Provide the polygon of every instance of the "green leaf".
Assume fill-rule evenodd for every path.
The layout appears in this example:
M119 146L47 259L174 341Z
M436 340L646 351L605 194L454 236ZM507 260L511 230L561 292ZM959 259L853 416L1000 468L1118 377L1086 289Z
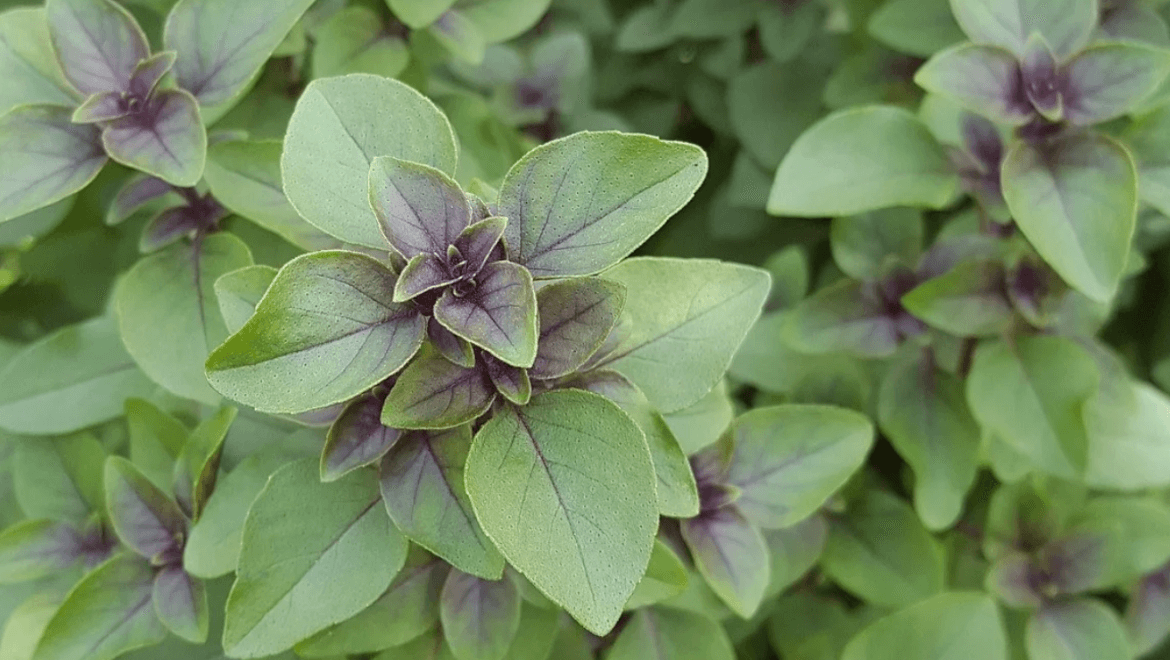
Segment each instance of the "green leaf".
M491 580L499 579L504 569L504 559L484 532L476 518L464 484L466 463L472 440L471 428L465 425L443 432L417 432L406 434L380 463L381 491L384 505L391 518L406 537L442 558L460 571Z
M696 567L706 581L723 602L742 618L751 618L760 606L770 579L770 563L767 546L760 532L733 504L702 513L697 517L683 521L681 525L682 535L690 551Z
M301 218L286 197L282 187L280 164L283 143L275 140L229 140L212 144L208 148L204 177L214 198L229 210L280 236L293 245L309 251L341 247L336 239L324 233Z
M767 174L773 171L801 134L822 116L822 98L823 76L828 73L827 69L819 71L766 60L741 70L728 81L726 96L728 118L735 135L740 141L744 150L762 166ZM758 208L759 200L751 206ZM761 196L766 199L766 189Z
M942 550L920 521L911 508L895 497L879 491L872 491L853 505L847 516L832 521L829 538L821 562L823 570L843 588L870 603L892 607L906 605L941 592L944 585L944 567Z
M391 78L399 76L410 62L410 53L404 39L386 32L378 15L365 6L349 6L335 13L316 30L311 63L314 79L353 73L367 73Z
M72 124L70 108L53 105L22 105L0 117L0 152L6 153L6 165L0 176L0 222L15 218L63 199L79 191L92 181L108 160L100 138L100 133L95 126Z
M424 351L399 375L387 397L381 415L381 422L388 427L403 429L439 429L452 428L475 420L487 411L495 399L495 391L487 375L478 368L465 368L451 362L436 352Z
M172 563L181 551L187 528L187 522L175 502L137 470L132 463L119 456L110 456L105 466L106 507L113 527L122 543L156 566Z
M434 627L439 619L439 602L441 591L448 573L448 567L441 561L416 548L408 556L405 566L385 593L367 608L352 618L329 628L298 644L296 650L299 656L311 658L335 656L339 654L367 653L400 646L419 638Z
M87 520L91 512L103 510L105 506L103 475L106 453L99 441L87 432L61 438L21 442L15 448L12 458L12 472L13 488L17 501L27 517L65 521L80 525Z
M229 430L236 418L238 410L230 406L223 406L212 415L205 419L192 431L175 464L172 483L177 502L192 519L198 520L215 487L224 443Z
M540 146L527 153L509 171L500 188L499 215L509 218L504 237L511 260L524 266L538 279L593 274L608 268L631 253L689 201L707 173L706 155L694 145L660 140L649 136L606 132L581 132Z
M1070 285L1094 300L1104 302L1112 297L1124 272L1134 231L1137 205L1137 169L1126 148L1111 138L1098 134L1078 134L1041 145L1018 141L1007 154L1002 170L1004 196L1020 229L1040 254Z
M219 311L213 288L217 279L223 275L252 264L252 254L243 242L228 233L217 233L192 243L183 241L139 261L123 278L116 290L115 299L120 331L127 350L146 374L175 394L213 405L221 399L208 383L204 368L208 353L229 335Z
M536 297L539 321L538 347L535 360L529 372L534 379L550 379L566 376L580 368L601 346L616 324L625 304L626 291L623 285L600 278L574 278L556 282L541 288Z
M523 267L510 262L498 261L486 265L475 278L475 288L462 296L457 296L454 288L448 288L434 305L434 318L454 334L487 351L507 364L523 368L533 367L537 351L538 333L537 302L531 274Z
M209 607L205 587L201 581L188 575L181 566L173 566L164 567L155 577L152 597L159 620L172 632L186 641L197 644L202 644L207 640L210 621Z
M606 660L734 660L736 656L726 632L718 622L696 613L664 608L650 608L637 611L616 639L606 655Z
M1008 645L1002 620L995 602L986 595L968 592L951 592L934 596L875 621L854 637L845 649L841 660L943 660L958 656L971 660L1009 660Z
M769 287L770 278L766 272L755 268L710 260L658 258L633 258L606 272L605 277L625 286L627 290L626 307L632 318L633 330L625 340L596 366L609 366L631 379L660 411L672 412L693 404L709 392L722 377L740 343L759 315Z
M1088 452L1085 474L1086 483L1095 488L1130 491L1148 488L1160 488L1170 485L1170 419L1170 403L1165 394L1146 384L1136 382L1131 385L1136 401L1136 407L1111 405L1108 399L1099 393L1087 401L1083 412L1088 439Z
M459 9L446 12L427 28L426 33L438 44L459 60L473 66L479 66L484 60L487 44L485 37L473 23Z
M567 384L605 397L619 406L639 427L645 436L655 470L657 481L657 499L660 513L665 516L679 518L689 518L699 514L699 498L695 478L685 453L664 418L650 404L643 393L625 377L616 372L605 370L595 370Z
M193 94L204 107L217 106L238 97L311 4L312 0L186 0L178 0L167 17L163 37L164 48L179 53L173 72L179 85Z
M385 241L369 203L368 175L372 160L379 156L389 156L428 165L449 174L455 171L457 148L452 129L440 110L430 101L408 86L397 81L367 74L352 74L345 76L312 81L301 96L289 124L281 164L285 193L299 214L321 230L349 243L384 249Z
M252 317L259 302L277 275L277 269L267 265L252 265L222 275L214 281L214 290L220 313L227 331L234 334Z
M958 180L943 149L920 120L905 110L893 107L874 106L837 112L818 122L798 139L779 166L768 201L767 211L774 215L811 216L845 216L893 206L941 208L947 205L957 191Z
M1133 657L1125 631L1117 616L1111 608L1094 599L1065 600L1046 604L1028 623L1026 633L1026 643L1029 659L1034 660L1127 660Z
M879 395L878 417L882 431L914 472L914 505L927 528L938 530L948 527L961 515L965 498L975 479L979 461L980 429L967 406L962 383L955 377L935 367L932 361L906 360L892 367L884 377Z
M442 592L440 604L440 615L445 640L456 660L503 660L519 628L521 612L521 600L519 592L511 580L505 579L489 581L453 569L448 576Z
M900 341L900 330L886 303L886 294L880 282L865 282L844 279L823 288L801 302L787 315L781 340L801 353L824 354L839 353L868 358L888 357L896 351Z
M765 530L764 535L771 560L771 575L765 598L772 598L797 582L819 561L827 539L828 525L825 516L816 514L793 526L785 529Z
M300 256L283 266L250 320L209 356L206 365L208 378L214 388L230 398L267 412L302 412L350 399L395 373L420 348L425 330L425 321L413 308L391 302L396 277L392 271L370 257L345 251L323 251Z
M428 26L434 22L445 12L455 4L455 0L386 0L395 17L412 29L420 29Z
M549 8L552 0L492 0L474 3L468 3L459 9L478 29L489 43L503 42L519 35L536 25Z
M0 368L0 428L16 433L35 434L60 434L91 426L120 416L125 398L150 396L156 388L139 370L125 350L110 319L99 318L59 330L29 345Z
M997 47L963 43L936 54L914 74L914 82L928 91L945 97L966 109L997 122L1015 126L1026 124L1036 113L1024 93L1019 61L1013 53Z
M535 396L522 410L509 407L500 410L477 434L467 461L466 485L478 520L507 560L545 594L593 632L604 634L613 627L648 563L657 521L653 466L640 431L623 411L596 394L564 389Z
M49 621L57 610L61 602L61 598L55 594L40 593L30 597L11 611L0 637L0 657L12 660L31 660L38 644Z
M1018 339L1014 347L1002 342L986 343L977 350L967 383L967 398L971 411L984 429L997 435L1043 470L1057 476L1074 477L1085 469L1088 442L1080 408L1097 389L1099 377L1094 360L1073 341L1055 336L1035 336Z
M973 260L961 263L944 274L922 283L901 298L902 305L912 314L931 326L961 337L1000 335L1007 330L1014 318L1014 310L1006 292L1009 286L1003 263L995 260Z
M865 416L850 410L828 406L791 404L754 409L742 415L734 421L729 431L735 447L725 481L742 491L735 505L750 522L764 528L782 528L794 525L812 514L862 466L874 440L874 427Z
M142 113L129 115L108 122L102 132L102 144L110 157L120 163L158 177L176 186L194 186L201 180L206 160L207 138L198 101L184 89L165 89L157 92L151 97Z
M1089 42L1098 21L1098 0L951 0L951 8L959 25L973 42L1004 47L1021 57L1028 39L1034 32L1039 32L1051 46L1058 58L1063 59L1079 50Z
M833 260L842 271L856 279L873 279L882 275L888 262L893 259L906 266L915 265L922 250L924 229L921 212L911 209L895 208L855 216L834 218L831 225L830 236Z
M170 488L174 463L187 440L188 430L179 420L147 401L140 399L128 399L125 403L125 415L128 429L131 460L137 468L159 488Z
M322 481L331 482L359 468L376 462L399 441L402 434L401 430L383 425L380 418L384 399L371 392L350 401L330 427L321 456L320 471Z
M150 46L144 33L132 15L116 3L109 0L49 0L46 4L46 16L54 51L66 77L74 87L86 95L103 92L125 92L130 90L130 82L136 65L150 54Z
M526 604L522 606L519 630L505 656L509 660L548 660L551 656L557 635L561 628L562 619L558 610L554 608L545 609Z
M728 393L727 382L722 379L717 385L694 405L662 415L670 430L676 438L684 454L691 455L717 441L730 424L734 416L733 403Z
M152 603L154 570L144 559L130 555L118 555L91 571L72 589L46 627L32 660L111 660L127 651L160 642L166 637L166 629L156 616Z
M1141 201L1152 206L1165 214L1170 210L1170 108L1164 108L1150 112L1132 123L1124 135L1126 144L1130 148L1139 168L1139 194Z
M81 538L71 525L44 519L30 519L13 525L0 532L0 585L36 580L62 572L77 563L81 556Z
M700 39L710 39L735 36L744 32L755 23L758 3L748 0L734 0L730 2L721 2L717 0L683 0L674 10L668 30L677 36Z
M673 550L661 540L656 540L646 571L625 606L626 611L636 610L652 604L673 598L684 591L688 582L687 570Z
M0 79L7 81L0 93L0 116L20 105L41 103L68 106L78 103L78 94L66 80L52 48L45 10L38 7L26 7L7 10L0 14Z
M882 4L870 17L867 23L867 31L876 40L898 51L921 57L929 57L940 50L964 40L964 35L955 21L948 5L936 0L892 0Z
M391 157L377 157L371 163L369 172L370 202L382 232L391 246L408 260L422 254L446 255L448 247L455 244L457 238L471 223L472 211L469 201L454 179L434 167Z
M1170 54L1166 50L1131 42L1094 45L1078 54L1065 64L1066 88L1062 90L1065 120L1074 125L1090 125L1104 122L1126 114L1155 92L1170 72Z
M245 525L236 580L227 603L223 643L228 656L244 658L271 655L289 648L302 639L354 615L375 601L387 588L404 563L408 546L379 505L376 476L370 471L357 471L333 483L320 483L316 460L301 460L275 473L251 507Z
M768 636L774 648L788 657L798 660L840 660L845 647L852 637L873 618L873 613L864 608L848 612L838 600L814 593L798 593L784 596L779 599L768 623Z

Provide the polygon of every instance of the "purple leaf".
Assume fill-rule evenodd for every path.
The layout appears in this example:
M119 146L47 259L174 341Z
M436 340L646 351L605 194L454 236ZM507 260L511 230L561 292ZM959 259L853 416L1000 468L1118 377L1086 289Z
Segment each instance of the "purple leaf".
M1076 125L1090 125L1104 122L1123 115L1155 91L1170 73L1170 54L1166 50L1135 43L1096 44L1077 55L1065 65L1065 116L1069 123Z
M1102 533L1088 532L1075 532L1049 543L1042 549L1038 558L1038 564L1043 570L1043 576L1048 588L1048 593L1065 594L1075 594L1106 586L1102 583L1106 576L1106 570L1109 566L1107 553L1108 549L1108 541Z
M1063 114L1063 104L1060 75L1057 70L1057 62L1048 44L1040 34L1036 33L1027 41L1021 62L1021 70L1024 90L1028 99L1036 110L1048 120L1054 122L1060 121Z
M963 138L963 145L966 150L986 172L995 172L998 179L998 171L1002 163L1004 153L1003 142L995 125L984 117L968 112L964 112L961 119L960 131Z
M428 320L427 331L429 339L438 352L450 362L466 368L474 367L476 362L474 352L469 342L453 334L433 317Z
M20 522L0 532L0 585L39 579L56 574L77 563L82 555L82 538L70 524L43 519L34 519Z
M893 354L899 345L901 336L895 318L890 315L891 305L885 300L879 287L874 284L844 280L822 290L803 301L792 311L787 326L793 345L803 352L820 353L843 351L866 357L885 357Z
M408 259L424 253L446 255L448 246L453 245L460 234L470 224L471 208L466 197L456 182L440 170L422 164L389 157L378 157L371 163L369 178L370 202L379 221L382 232L393 248Z
M485 356L486 368L489 376L497 391L507 399L517 405L524 405L528 403L532 393L532 385L528 374L526 370L505 364L489 356Z
M130 90L130 82L136 65L151 54L147 38L131 14L111 0L47 0L46 9L51 38L66 78L81 92L88 95L100 92L125 92Z
M478 273L492 256L493 249L499 245L507 224L507 219L502 217L489 217L472 224L462 231L453 244L468 264L463 268L465 273Z
M539 379L557 378L575 372L600 348L615 326L624 307L626 292L624 285L599 278L575 278L557 282L544 287L537 294L540 327L537 353L531 371L532 376Z
M120 539L136 553L150 560L156 565L166 565L180 560L187 529L187 522L177 505L126 459L116 456L107 459L105 470L105 484L107 509L114 528Z
M1008 606L1018 608L1039 607L1043 602L1046 596L1039 590L1045 586L1041 568L1035 565L1029 555L1019 552L1012 551L996 560L990 567L986 580L986 588Z
M451 428L474 420L487 411L496 395L488 376L478 369L461 367L433 352L421 353L401 374L386 399L381 418L384 425L404 429L438 429Z
M937 54L918 70L914 78L916 83L929 91L945 96L967 109L995 121L1012 125L1024 125L1034 115L1025 93L1019 65L1014 54L1000 48L966 43L945 50Z
M63 199L85 187L98 173L107 161L98 130L92 126L74 124L71 120L72 109L50 105L27 105L15 108L0 118L0 153L4 153L4 164L0 171L0 222L11 219Z
M125 184L119 190L110 204L105 220L107 225L117 225L145 206L170 194L175 204L181 201L171 185L159 178L147 175L137 174L127 180Z
M174 66L177 54L173 51L163 51L143 60L136 66L131 79L129 93L140 98L149 98L154 92L163 78Z
M443 257L430 252L417 254L411 258L400 274L393 293L393 301L398 302L404 302L412 299L424 293L447 285L453 282L458 278L452 276Z
M139 243L139 250L145 254L154 252L175 242L199 229L201 225L199 217L192 212L190 207L184 205L163 210L148 221L144 227Z
M699 517L682 521L681 528L683 537L692 554L696 567L717 595L737 614L744 618L751 618L760 605L769 582L770 562L767 546L760 532L732 505L702 513Z
M1170 631L1170 568L1163 568L1143 578L1137 585L1131 595L1125 614L1125 622L1137 655L1142 656L1162 643Z
M446 641L456 660L503 660L519 628L521 604L519 591L511 580L488 581L455 570L450 573L443 588L440 604L440 617Z
M186 573L180 565L172 565L164 568L155 575L152 594L156 614L161 622L172 632L186 641L201 645L207 640L209 625L209 609L206 591L202 582Z
M89 96L74 112L71 118L74 123L84 124L104 122L119 118L129 114L130 110L125 102L125 98L121 92L98 92Z
M349 403L329 429L321 458L320 470L322 482L334 481L353 470L377 461L397 443L402 434L400 430L383 425L380 419L384 398L372 393L361 396Z
M397 526L410 540L442 558L460 571L488 579L498 579L502 574L504 566L503 558L477 521L464 485L464 467L471 443L471 429L465 425L447 431L435 432L410 432L386 455L380 465L382 498L388 513Z
M102 133L102 142L111 158L123 164L159 177L177 186L193 186L201 179L206 156L207 138L200 115L198 103L192 95L182 89L161 90L142 105L139 110L108 124Z
M474 288L460 296L457 287L448 288L434 307L434 317L453 333L482 348L507 363L518 367L527 368L533 365L537 349L537 309L532 277L524 267L508 262L494 262L486 265L476 278Z

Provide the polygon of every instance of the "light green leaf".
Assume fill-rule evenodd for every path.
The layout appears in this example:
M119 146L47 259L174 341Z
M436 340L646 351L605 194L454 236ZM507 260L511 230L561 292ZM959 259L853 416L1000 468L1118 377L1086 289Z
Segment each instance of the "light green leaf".
M170 489L174 462L187 440L188 430L179 420L147 401L140 399L128 399L125 403L125 415L128 429L131 461L159 488Z
M502 408L476 435L467 463L466 483L477 518L506 559L545 594L590 629L601 635L612 629L648 563L658 516L655 500L653 467L640 430L616 405L593 393L564 389L535 396L525 408Z
M726 380L721 380L715 387L696 403L687 407L662 415L670 430L675 436L684 454L691 455L717 441L734 418L734 405L729 395Z
M105 504L103 475L106 453L99 441L87 432L61 438L41 439L17 444L12 456L12 481L16 499L27 517L65 521L80 525L86 521L91 512L104 510Z
M290 261L281 269L251 319L208 357L206 368L212 386L230 398L267 412L302 412L350 399L393 374L419 349L425 332L425 320L411 307L391 302L396 276L388 268L370 257L345 251L324 251L307 254Z
M605 660L734 660L736 655L725 630L718 622L696 613L664 608L650 608L637 611L616 639L605 656Z
M228 233L217 233L191 243L184 241L142 259L126 274L117 287L115 301L121 335L127 350L146 374L173 393L213 405L221 398L208 383L204 368L208 353L229 335L218 308L213 288L217 279L225 274L252 264L251 252L243 242Z
M940 208L946 206L957 192L958 180L943 149L920 120L905 110L893 107L875 106L837 112L820 121L799 138L779 166L766 209L773 215L816 216L845 216L893 206Z
M1040 254L1070 285L1094 300L1105 303L1112 297L1125 270L1136 220L1137 198L1137 169L1126 148L1113 139L1101 134L1077 134L1041 145L1018 141L1007 154L1002 168L1003 194L1020 229Z
M367 74L352 74L345 76L312 81L301 96L289 124L281 161L285 194L300 215L321 230L349 243L384 249L387 244L368 201L368 173L372 160L381 155L426 164L449 174L454 172L458 153L453 131L440 110L430 101L408 86L395 80Z
M0 78L6 82L0 93L0 116L19 105L43 103L70 106L79 102L79 95L65 79L52 48L44 9L39 7L22 7L0 12Z
M227 331L234 334L252 317L259 302L277 275L277 269L267 265L252 265L222 275L213 283L220 313Z
M945 273L920 284L901 298L902 305L913 315L931 326L961 337L996 336L1006 331L1015 317L1012 303L1007 294L1010 286L1002 262L993 259L964 261Z
M656 539L646 571L625 606L626 611L636 610L655 603L669 599L683 592L689 582L686 567L671 548L660 540Z
M924 600L876 621L856 635L845 649L841 660L972 660L1009 660L1008 645L1002 620L995 602L986 595L969 592L949 592Z
M57 331L27 346L0 369L0 428L16 433L35 434L61 434L90 426L121 416L124 399L150 396L156 388L140 371L124 348L111 319L98 318Z
M881 275L888 261L893 260L905 266L914 266L923 247L924 226L921 212L913 209L893 208L860 215L833 219L830 232L830 243L834 262L843 272L857 279L875 279Z
M370 471L357 471L327 485L319 481L317 461L310 459L296 462L275 473L251 507L245 525L236 580L228 600L223 640L225 651L232 657L244 658L271 655L292 647L296 642L360 612L382 594L404 564L408 544L391 523L379 501L376 476Z
M57 594L40 593L32 596L11 611L0 637L0 656L8 660L32 660L33 655L47 625L61 604L61 599Z
M412 29L421 29L431 24L455 4L455 0L386 0L395 17Z
M948 5L937 0L892 0L882 4L870 17L867 23L867 31L876 40L898 51L921 57L929 57L935 53L964 39L964 35L955 21Z
M533 27L549 8L552 0L483 0L479 2L469 2L459 9L470 22L474 23L488 43L499 43L513 38Z
M353 73L366 73L392 78L402 73L410 61L410 53L405 39L387 33L381 22L381 18L368 7L357 5L343 8L317 29L311 62L314 79Z
M764 598L773 597L797 582L819 561L827 539L828 531L828 524L824 515L816 514L789 528L764 531L764 538L769 550L771 561L770 581Z
M605 277L625 285L627 292L626 307L632 318L633 332L597 366L610 365L634 382L660 411L668 413L689 406L703 397L719 382L739 345L759 314L768 292L770 278L766 272L755 268L710 260L658 258L633 258L606 272Z
M895 607L909 604L941 592L944 585L944 567L942 550L909 506L894 496L874 490L854 504L847 516L832 521L829 538L821 561L823 570L844 589L873 604Z
M1028 623L1026 633L1026 644L1029 660L1128 660L1133 657L1125 631L1116 613L1106 605L1094 599L1081 599L1054 602L1044 606Z
M69 568L79 560L81 552L81 539L70 525L45 519L30 519L13 525L0 532L0 584L6 584L37 580L56 574Z
M769 60L765 60L737 72L728 82L726 97L728 119L744 150L769 173L773 172L799 137L823 115L822 100L823 74L804 68Z
M501 187L498 215L509 218L504 237L512 261L525 266L537 279L598 273L631 253L690 200L707 172L707 158L702 150L690 144L664 141L645 135L626 134L615 132L581 132L543 145L527 153L509 171Z
M1170 402L1165 394L1146 384L1134 382L1131 386L1136 399L1136 408L1112 405L1107 397L1097 394L1086 403L1083 411L1088 438L1088 452L1085 476L1086 483L1095 488L1130 491L1151 488L1160 488L1170 485Z
M545 609L526 604L522 606L519 630L505 656L509 660L549 660L563 619L556 608Z

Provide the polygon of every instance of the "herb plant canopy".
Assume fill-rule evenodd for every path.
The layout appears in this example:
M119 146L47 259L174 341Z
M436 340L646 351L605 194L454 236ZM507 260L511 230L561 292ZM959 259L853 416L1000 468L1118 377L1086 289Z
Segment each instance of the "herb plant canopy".
M1170 261L1170 5L1158 0L133 0L0 0L0 523L0 660L296 660L1164 660L1170 651Z

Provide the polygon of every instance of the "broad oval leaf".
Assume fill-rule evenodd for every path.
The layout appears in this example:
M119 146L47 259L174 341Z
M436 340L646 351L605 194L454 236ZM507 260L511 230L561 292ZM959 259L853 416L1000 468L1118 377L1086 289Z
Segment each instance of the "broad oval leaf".
M180 565L172 565L164 568L155 575L152 598L158 618L169 630L188 642L202 645L207 639L210 621L210 616L207 595L203 582L188 575Z
M42 103L69 106L78 102L78 95L65 78L53 50L44 8L24 7L7 10L0 14L0 78L6 83L0 93L0 117L18 105Z
M733 504L703 512L697 517L681 522L682 535L691 553L696 567L711 588L729 608L742 618L751 618L760 606L770 579L771 566L767 546L761 533Z
M154 570L145 560L133 555L118 555L90 572L72 589L47 625L32 660L110 660L130 650L159 643L165 638L167 631L156 615L152 603Z
M883 105L839 111L818 122L796 141L777 170L767 204L767 211L772 214L810 217L850 215L893 206L941 208L949 203L957 191L959 181L942 147L918 118L903 109Z
M689 406L703 397L719 382L746 334L759 315L770 285L770 278L766 271L746 266L710 260L658 258L633 258L604 273L605 277L627 287L626 308L631 317L633 329L627 338L594 367L608 366L628 377L661 412L668 413Z
M197 184L202 177L206 159L207 137L197 101L189 92L179 89L157 91L144 105L142 110L114 120L105 125L102 134L102 143L110 157L120 163L158 177L177 186L191 187Z
M396 277L391 270L370 257L346 251L323 251L300 256L282 267L250 320L210 355L206 364L209 383L225 396L263 411L297 413L348 400L397 372L418 349L425 334L425 320L410 307L391 302Z
M150 54L150 47L145 34L130 13L111 0L47 0L45 10L53 46L66 78L85 95L103 92L128 92L135 67Z
M40 579L64 571L78 562L82 557L81 537L70 524L44 519L30 519L15 524L0 532L0 584L8 584Z
M1020 229L1043 258L1072 286L1096 301L1105 302L1112 297L1125 270L1136 220L1137 198L1137 168L1126 148L1112 138L1099 134L1077 134L1038 146L1019 140L1007 154L1002 170L1004 196Z
M1011 125L1024 125L1036 114L1024 93L1024 84L1018 60L1014 54L1001 48L965 43L937 53L915 73L914 81L926 90L947 97L965 108L994 121Z
M1028 656L1033 660L1127 660L1133 656L1125 631L1116 613L1108 606L1094 599L1085 598L1076 600L1056 601L1045 605L1028 622L1025 639Z
M446 255L448 249L471 222L472 210L467 197L452 178L438 169L422 164L386 156L373 159L369 171L370 205L378 219L380 228L390 245L408 260L422 254Z
M289 465L273 475L252 506L245 524L237 576L227 603L223 642L225 653L238 658L260 657L281 652L314 633L353 616L378 599L404 564L408 544L393 526L379 503L376 475L367 470L354 472L333 483L321 483L315 460L303 460Z
M349 243L382 249L387 245L369 202L369 170L373 159L379 156L390 156L427 165L449 174L454 172L458 153L454 133L442 112L429 100L405 84L398 81L367 74L350 75L312 81L301 96L289 124L281 161L284 189L290 202L302 217L325 232Z
M678 609L656 608L647 608L637 611L616 639L606 655L604 660L735 660L736 656L728 635L719 622L699 614Z
M813 513L861 467L874 441L874 426L865 416L851 410L829 406L789 404L751 410L736 419L729 430L735 447L726 477L727 482L742 491L735 504L748 520L764 528L785 528L800 522Z
M400 430L383 425L380 416L385 399L369 392L350 402L330 427L321 457L320 470L322 481L334 481L354 470L377 461L398 442L402 434Z
M1090 40L1098 20L1098 0L950 0L951 7L958 24L973 42L1003 47L1020 57L1024 54L1027 41L1034 32L1039 32L1051 46L1058 58L1063 59L1078 51Z
M612 628L648 564L657 522L653 467L640 430L616 405L593 393L564 389L535 396L525 408L506 407L498 412L477 434L467 461L465 481L477 517L506 560L589 630L602 635Z
M459 297L451 287L446 290L435 305L433 317L454 334L487 351L507 364L522 368L532 367L536 357L538 336L537 302L531 274L523 267L510 262L498 261L486 265L475 278L475 289Z
M1137 107L1139 103L1155 92L1170 72L1170 55L1165 48L1157 48L1137 43L1108 43L1096 45L1079 53L1064 66L1065 86L1063 90L1064 116L1069 123L1076 125L1090 125L1100 123L1119 117Z
M466 368L453 363L436 352L423 351L399 376L386 398L381 415L381 422L387 426L404 429L439 429L452 428L475 420L486 412L495 398L495 391L487 375L478 367Z
M500 579L505 562L493 543L485 534L476 518L464 483L465 467L472 440L470 427L465 425L447 431L439 432L417 432L406 434L383 459L380 465L381 493L386 510L399 529L411 540L442 558L460 571L491 580Z
M450 572L443 588L440 605L440 617L446 642L456 660L503 660L519 628L521 613L521 596L515 584L509 578L490 581L455 570Z
M967 660L1009 660L1008 642L1001 616L995 602L986 595L972 592L950 592L927 599L875 621L855 636L844 650L841 660L946 660L959 654Z
M607 132L581 132L543 145L527 153L509 171L500 189L499 215L509 218L505 238L511 260L527 267L537 279L598 273L631 253L689 201L707 173L706 153L694 145L659 140L650 136Z
M155 565L171 564L180 557L187 529L187 522L175 502L156 486L126 459L112 455L106 462L105 475L106 507L112 524L120 540L131 549Z
M537 379L550 379L567 375L577 370L599 349L616 324L625 304L626 291L623 285L600 278L574 278L553 283L537 291L537 306L540 326L536 358L528 374Z
M204 366L208 353L229 335L218 306L213 286L221 276L253 264L251 252L243 242L228 233L217 233L193 242L184 241L140 260L123 278L116 290L115 301L120 332L127 350L147 375L173 393L212 405L219 402L221 396L208 384Z
M5 154L6 165L0 173L0 222L14 218L61 200L79 191L91 182L108 160L100 138L100 132L94 126L73 124L71 120L72 109L54 105L24 105L16 108L0 117L0 152Z
M174 70L177 82L196 97L203 106L217 106L232 100L240 94L311 4L313 0L181 0L172 7L165 24L163 43L166 49L176 51L178 55Z
M112 321L107 318L98 318L57 331L26 347L0 369L0 427L12 432L37 435L67 433L121 416L125 398L148 398L157 388L138 368L124 348Z

